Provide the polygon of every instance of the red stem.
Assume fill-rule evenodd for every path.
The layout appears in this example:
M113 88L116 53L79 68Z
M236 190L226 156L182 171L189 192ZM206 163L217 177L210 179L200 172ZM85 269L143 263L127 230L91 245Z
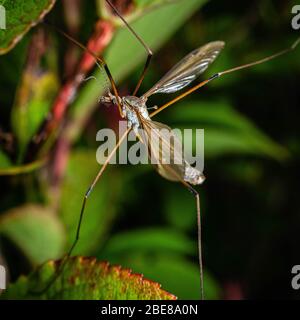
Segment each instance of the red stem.
M95 65L95 60L88 52L84 52L73 77L64 84L58 94L54 102L48 117L44 122L38 132L33 138L29 146L26 161L32 160L48 138L58 129L64 119L69 106L72 101L79 86L86 75ZM100 55L111 41L114 31L114 26L108 21L99 20L96 24L94 33L89 40L87 45L88 49L94 52L98 55Z

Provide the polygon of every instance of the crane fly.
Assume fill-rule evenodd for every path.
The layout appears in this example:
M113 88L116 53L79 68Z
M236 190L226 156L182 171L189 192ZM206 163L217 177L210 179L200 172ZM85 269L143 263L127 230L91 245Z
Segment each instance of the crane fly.
M204 299L201 227L200 204L199 192L193 186L203 184L205 178L203 172L190 165L185 159L181 151L182 145L181 141L172 133L172 129L166 125L152 120L152 117L181 99L202 87L211 81L224 75L260 64L275 58L295 49L300 41L300 37L295 41L291 47L259 60L223 71L217 73L196 85L160 107L151 113L148 112L147 102L148 98L154 94L161 93L174 93L186 87L194 81L199 75L203 73L216 58L224 47L225 43L222 41L214 41L204 45L193 51L186 56L180 61L163 77L156 84L140 97L136 96L142 82L148 69L153 54L149 47L127 22L110 0L106 0L107 4L118 17L123 21L125 25L145 49L147 53L147 59L140 77L132 95L121 97L118 93L117 87L113 79L108 66L103 58L98 56L76 40L64 32L56 28L55 29L71 41L93 56L100 67L103 68L110 82L112 93L109 91L107 96L101 97L101 102L107 103L111 103L117 107L121 117L127 121L127 128L116 145L106 159L84 196L76 232L76 236L72 245L68 252L65 256L57 272L44 290L49 288L63 270L65 263L72 253L79 239L81 225L87 200L96 184L114 155L131 130L134 132L141 142L147 143L148 155L154 156L156 160L155 170L165 179L182 183L195 197L197 214L198 240L198 259L199 259L201 298ZM151 135L154 131L157 137L167 148L159 147L151 141ZM169 163L163 163L165 149L171 150L173 157ZM172 136L172 144L164 135L161 129L166 130ZM143 135L139 134L139 129L142 129Z

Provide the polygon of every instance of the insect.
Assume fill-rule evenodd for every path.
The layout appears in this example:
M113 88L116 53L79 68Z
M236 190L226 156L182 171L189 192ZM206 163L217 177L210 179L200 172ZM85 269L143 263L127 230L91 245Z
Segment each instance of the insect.
M57 273L49 283L46 289L52 284L63 270L65 262L71 255L79 239L81 225L87 201L94 187L100 178L114 155L131 130L133 130L142 143L146 143L150 154L156 159L156 163L155 167L157 171L162 177L172 181L180 182L183 185L194 195L196 204L198 232L198 252L200 275L201 298L204 298L201 228L200 203L199 193L193 186L202 184L205 179L203 172L190 165L185 159L183 154L180 152L182 145L178 138L173 134L171 128L161 123L152 120L153 117L166 108L207 84L211 81L229 73L233 72L266 62L293 50L300 43L300 38L296 40L292 46L286 49L260 60L219 72L199 83L157 109L151 113L148 112L147 100L151 95L161 93L171 93L176 92L186 87L194 81L199 75L203 73L216 58L224 47L225 43L222 41L217 41L211 42L191 52L178 63L160 80L142 96L138 97L137 93L148 69L153 53L143 40L132 28L113 5L110 0L105 0L118 17L123 21L125 25L132 33L145 49L147 53L147 58L140 78L131 96L120 96L108 66L103 58L97 56L83 45L62 31L59 30L63 35L93 56L97 62L105 71L110 83L112 92L109 91L107 96L101 97L101 101L111 103L117 107L121 117L127 121L127 129L111 152L107 157L104 163L84 196L79 218L75 239L70 249L66 255ZM164 163L164 149L171 150L173 157L169 163ZM151 136L153 131L162 142L162 146L158 147L152 143ZM169 132L173 139L173 144L168 141L160 129L164 129ZM139 135L139 129L143 129L143 135ZM163 148L164 144L167 148Z

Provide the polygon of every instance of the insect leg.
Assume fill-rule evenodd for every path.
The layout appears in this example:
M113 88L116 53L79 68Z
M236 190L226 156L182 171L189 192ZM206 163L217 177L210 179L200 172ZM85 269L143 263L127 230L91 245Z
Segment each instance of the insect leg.
M100 65L105 71L107 76L109 79L112 89L113 92L116 98L119 112L121 117L124 118L120 101L121 100L119 96L117 88L115 82L113 78L106 62L102 57L98 57L95 53L90 50L85 46L75 39L63 31L48 22L43 22L47 25L48 25L53 28L72 42L85 51L87 51L90 55L94 57L94 58Z
M95 186L98 181L102 175L107 166L108 166L109 162L116 152L127 135L131 129L129 127L121 137L116 145L108 156L97 175L88 189L84 197L80 215L75 239L66 257L70 257L73 250L77 243L79 239L80 233L81 224L85 207L87 200Z
M204 286L203 271L203 267L202 246L202 227L201 222L200 201L200 197L198 191L196 190L189 184L184 181L181 181L185 187L189 188L188 189L192 194L195 198L196 202L197 216L197 227L198 247L198 259L200 271L200 283L201 299L204 300Z
M76 245L79 240L81 227L85 208L86 207L86 203L93 189L105 170L109 163L109 162L120 146L123 141L127 136L131 128L128 128L125 132L121 137L116 145L108 156L98 173L96 177L91 184L84 196L77 227L76 234L75 238L72 245L67 253L64 257L57 271L47 285L42 291L32 292L36 294L41 294L47 291L53 284L62 273L66 264L72 253Z
M212 80L218 77L218 76L215 75L210 78L206 80L202 81L202 82L195 86L178 96L165 104L150 114L150 118L154 116L168 107L172 105L198 89L201 87L202 87Z
M181 170L186 168L183 168L178 165L173 164L164 164L160 161L164 158L164 153L163 149L171 150L173 148L168 141L169 140L165 140L164 136L159 134L155 130L149 131L149 127L153 129L155 127L150 127L148 122L144 121L143 124L145 130L144 131L146 135L146 139L148 146L150 160L154 157L156 161L156 168L160 174L165 178L175 181L181 182L194 196L196 200L197 216L198 247L199 270L200 272L200 291L201 299L204 299L204 291L203 272L202 251L201 228L200 203L200 198L198 192L188 183L184 179L184 175ZM151 134L155 134L160 140L164 141L164 146L159 142L158 150L156 149L158 144L151 141ZM173 157L174 153L178 153L177 150L173 149ZM155 128L159 128L156 124ZM176 159L179 160L178 157Z
M149 47L143 40L134 30L123 17L119 11L117 9L111 2L110 0L106 0L106 1L113 10L118 17L122 20L125 25L131 32L141 44L145 49L147 53L147 57L146 62L143 69L142 73L138 82L136 86L132 95L135 96L144 78L149 66L153 54L150 48Z
M211 81L224 75L233 72L251 67L272 60L289 52L294 50L300 42L300 38L299 38L288 48L283 50L272 55L256 61L242 65L217 73L209 78L210 79L205 80L188 90L177 97L168 102L150 114L150 118L154 116L166 108L172 105L176 102L182 99L193 92L202 87Z

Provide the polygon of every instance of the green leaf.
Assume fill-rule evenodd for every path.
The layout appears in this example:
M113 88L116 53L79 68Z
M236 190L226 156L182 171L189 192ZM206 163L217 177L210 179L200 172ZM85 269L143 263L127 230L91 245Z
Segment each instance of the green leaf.
M150 0L135 0L135 2L138 6L142 7L144 6L148 6L158 1Z
M175 293L181 299L200 299L199 269L198 265L188 261L183 255L196 253L196 243L188 239L182 232L175 231L168 229L147 229L120 233L110 238L104 249L99 253L98 257L102 260L107 260L133 269L151 279L157 279L168 290ZM220 295L220 289L211 275L205 271L205 294L207 299L217 299Z
M193 102L192 101L179 103L169 114L168 119L180 128L195 128L195 124L199 128L204 128L205 144L205 156L214 157L226 154L243 154L265 156L280 160L285 160L289 155L288 151L277 143L272 140L262 132L249 120L244 116L233 109L230 104L223 102Z
M143 39L147 43L154 53L157 53L158 48L162 46L165 42L199 7L205 3L205 0L191 0L187 1L179 1L159 7L151 11L132 23L132 27ZM121 28L116 34L111 44L106 51L104 56L112 73L114 80L118 83L132 72L138 66L145 62L146 58L146 53L144 49L136 39L126 28ZM103 91L103 86L99 85L100 79L102 83L106 87L107 79L104 83L103 71L97 70L94 75L99 81L89 81L80 92L76 101L73 106L72 112L74 123L69 127L70 135L75 140L82 129L82 125L88 117L94 110L96 102Z
M180 299L200 299L200 284L199 267L182 256L175 254L164 254L128 253L122 253L124 255L113 258L112 263L118 262L127 267L131 268L137 272L144 274L145 277L152 279L156 279L167 290L175 294ZM216 299L220 298L221 292L219 286L212 276L205 269L204 276L204 291L206 299Z
M118 300L129 300L133 299L138 300L161 300L173 300L177 298L169 293L161 289L160 284L144 279L142 275L136 274L132 274L130 270L121 268L120 266L111 266L106 262L99 262L92 258L77 257L68 260L65 266L63 273L46 292L40 295L34 295L31 291L39 291L45 288L57 270L61 262L50 261L42 266L41 268L27 277L22 276L13 284L9 286L7 291L0 297L3 299L28 299L32 298L51 299L70 299Z
M41 206L32 204L28 204L24 206L12 209L0 215L0 234L10 239L24 254L33 264L37 264L42 263L49 259L57 258L62 255L64 246L64 231L62 226L56 215L48 208Z
M0 5L5 8L6 16L6 29L0 29L0 55L6 53L14 47L23 37L27 33L29 29L36 25L51 9L56 1L54 0L38 0L40 1L32 0L23 1L21 0L0 0Z
M161 5L168 4L172 3L172 0L171 1L169 0L135 0L136 5L139 7L145 8L146 7L150 7L156 5Z
M80 240L74 252L87 254L102 244L111 226L117 211L120 192L120 188L122 181L118 172L109 166L107 170L98 182L87 201L83 219ZM101 167L96 161L95 150L81 149L77 149L72 153L68 163L62 187L60 207L60 213L67 230L68 239L67 243L69 247L74 240L83 199L85 194Z
M12 111L12 124L13 130L18 140L19 150L19 162L21 162L28 143L32 137L36 132L47 115L51 106L53 98L57 91L58 85L58 80L55 74L51 72L45 72L41 74L36 69L34 73L32 70L28 72L26 70L23 74L22 80L17 91L16 99Z

